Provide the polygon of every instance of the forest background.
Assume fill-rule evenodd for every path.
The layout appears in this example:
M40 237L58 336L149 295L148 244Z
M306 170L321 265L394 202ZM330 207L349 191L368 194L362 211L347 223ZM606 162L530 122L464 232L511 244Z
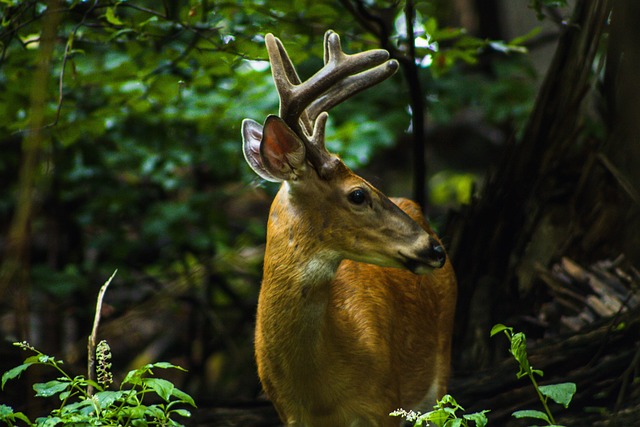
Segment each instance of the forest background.
M460 280L452 388L464 394L471 383L478 396L488 395L477 373L506 356L504 346L488 340L492 323L510 323L526 331L532 343L541 343L540 364L550 360L547 344L601 329L621 333L575 343L585 354L606 346L622 355L601 381L608 394L578 402L578 411L595 406L606 416L637 403L639 358L637 292L640 261L639 205L640 151L637 107L638 29L627 17L639 12L632 0L583 2L471 0L452 1L211 1L1 0L0 5L0 243L2 269L0 277L0 370L5 371L21 359L10 342L24 339L82 373L97 290L117 268L117 274L106 296L99 338L108 339L121 372L156 360L170 360L190 371L175 379L204 405L253 401L261 394L251 350L254 316L261 271L267 210L276 187L259 180L245 164L241 153L240 124L245 117L260 121L277 110L277 98L266 59L263 36L270 31L282 39L304 79L321 67L323 33L331 28L341 35L345 52L383 47L402 63L394 78L336 108L330 115L328 147L389 195L414 197L424 205L448 247ZM572 362L555 360L551 374L587 376L600 362L565 351ZM27 390L0 396L29 404ZM509 394L514 385L493 380L501 393ZM597 280L606 284L600 293L589 284Z

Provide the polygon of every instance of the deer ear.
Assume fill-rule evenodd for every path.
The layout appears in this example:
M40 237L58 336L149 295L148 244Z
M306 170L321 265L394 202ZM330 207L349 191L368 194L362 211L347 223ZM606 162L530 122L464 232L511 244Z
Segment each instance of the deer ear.
M254 172L258 174L262 178L268 181L277 182L281 180L272 175L265 167L260 151L260 147L263 134L263 127L258 123L250 119L243 119L242 124L243 152L246 161Z
M294 180L301 175L305 167L305 147L299 137L277 116L271 115L266 119L264 127L252 120L246 118L242 124L243 146L244 155L247 162L256 173L263 178L270 181L277 181Z

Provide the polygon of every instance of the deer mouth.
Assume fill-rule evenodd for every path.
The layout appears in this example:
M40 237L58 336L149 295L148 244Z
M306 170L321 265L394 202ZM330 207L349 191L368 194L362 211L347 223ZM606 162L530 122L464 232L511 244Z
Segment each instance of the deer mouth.
M446 255L443 248L439 245L436 245L418 254L418 256L409 256L401 252L398 253L402 258L402 263L405 268L415 274L426 274L435 269L442 268L446 261Z

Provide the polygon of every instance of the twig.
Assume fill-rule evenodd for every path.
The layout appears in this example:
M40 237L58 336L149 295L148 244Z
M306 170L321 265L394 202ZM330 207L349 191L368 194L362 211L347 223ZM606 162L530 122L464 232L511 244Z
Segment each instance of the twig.
M73 29L67 41L65 48L60 71L58 89L58 99L55 117L52 122L44 126L44 128L52 127L57 125L59 121L64 96L63 94L64 82L65 68L69 57L69 53L73 44L73 41L77 32L84 24L89 14L95 9L98 4L98 0L95 0L92 6L86 11L81 20Z
M407 39L408 55L408 60L403 63L403 68L409 89L411 110L411 118L413 142L413 195L415 202L419 204L421 208L426 209L426 201L428 200L427 189L425 184L426 174L425 149L425 122L426 118L424 97L420 80L418 67L416 61L414 21L416 14L413 0L407 0L405 7L406 35Z
M97 300L94 320L91 334L88 339L88 367L87 378L91 381L96 381L95 368L95 355L97 331L100 322L101 312L104 295L108 287L117 273L117 268L109 279L104 284L100 289ZM89 383L87 390L88 395L93 395L94 387Z
M627 368L622 375L622 382L616 401L614 409L616 413L620 411L624 402L624 399L629 387L630 382L635 379L634 371L635 372L640 364L640 346L637 346L637 349L633 358L631 362Z
M618 183L619 185L626 193L636 205L640 206L640 195L634 186L618 168L614 164L608 157L601 153L597 154L597 158L606 169L614 178Z

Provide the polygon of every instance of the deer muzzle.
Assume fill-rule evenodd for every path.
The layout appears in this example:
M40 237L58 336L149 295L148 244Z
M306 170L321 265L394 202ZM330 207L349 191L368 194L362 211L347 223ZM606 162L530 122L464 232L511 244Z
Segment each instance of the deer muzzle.
M407 269L415 274L426 274L435 269L443 267L447 258L445 250L439 243L433 239L429 239L429 244L411 255L400 252L400 254L404 259L403 264Z

